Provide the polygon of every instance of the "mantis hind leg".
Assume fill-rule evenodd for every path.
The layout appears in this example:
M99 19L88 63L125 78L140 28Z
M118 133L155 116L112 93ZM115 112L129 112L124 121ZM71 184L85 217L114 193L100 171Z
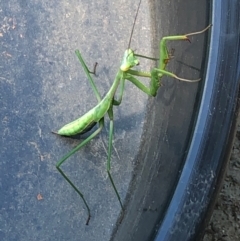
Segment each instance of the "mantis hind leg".
M109 136L108 149L108 153L107 166L107 170L108 176L112 185L119 202L122 209L123 211L123 205L121 199L114 182L112 176L110 172L111 166L111 159L112 147L113 131L113 124L114 126L113 119L113 114L112 105L108 111L108 113L110 120Z
M102 118L99 122L99 128L83 141L77 146L68 153L62 158L60 159L56 165L56 167L57 169L64 178L73 188L76 191L83 201L87 209L88 213L88 217L86 223L87 226L89 222L91 217L90 209L82 193L73 183L66 175L60 167L67 159L84 146L89 142L97 135L100 133L104 125L104 118Z

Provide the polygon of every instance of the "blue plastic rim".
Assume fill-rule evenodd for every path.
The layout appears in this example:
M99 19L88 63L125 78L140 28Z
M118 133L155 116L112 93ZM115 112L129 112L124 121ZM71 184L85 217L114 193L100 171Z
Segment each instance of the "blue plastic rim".
M166 214L155 239L156 241L169 240L196 240L202 237L206 223L206 218L211 212L212 206L228 160L232 145L232 141L234 137L235 128L238 110L238 106L240 75L240 52L239 48L240 18L240 6L239 1L226 1L213 1L212 6L212 28L207 71L205 85L198 118L189 152L180 179L168 208Z

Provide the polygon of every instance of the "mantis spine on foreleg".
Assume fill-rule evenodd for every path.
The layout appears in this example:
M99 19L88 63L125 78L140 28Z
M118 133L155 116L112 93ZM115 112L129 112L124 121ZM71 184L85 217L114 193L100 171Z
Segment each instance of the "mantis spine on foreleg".
M151 96L155 97L160 86L160 80L164 75L172 77L181 81L194 82L198 81L201 79L191 80L181 78L170 72L165 70L170 58L167 50L166 41L186 40L190 41L188 37L194 35L201 34L211 27L210 25L201 31L183 35L169 36L164 37L161 39L159 47L160 51L159 63L157 68L153 68L150 72L140 71L132 69L140 63L137 57L152 59L154 59L146 56L135 54L133 50L130 47L131 39L137 16L141 2L140 0L134 22L128 48L125 51L122 62L111 87L103 99L101 98L96 86L91 76L92 72L88 68L85 63L79 50L76 50L75 52L86 74L98 101L97 105L82 116L72 122L65 125L56 132L53 133L64 136L71 136L84 133L88 131L98 123L99 128L63 157L59 161L56 165L57 169L65 179L74 189L82 199L88 211L88 216L86 224L87 226L91 217L90 209L82 193L72 182L60 168L63 163L72 155L84 146L96 136L100 133L104 125L104 118L105 114L108 114L110 120L107 163L107 173L116 194L121 207L123 211L123 205L120 197L110 172L111 166L110 167L112 149L113 129L113 105L117 106L121 104L124 88L125 80L130 81L142 91ZM150 86L148 87L143 84L136 76L150 78ZM115 99L115 94L119 86L120 84L120 91L118 100Z

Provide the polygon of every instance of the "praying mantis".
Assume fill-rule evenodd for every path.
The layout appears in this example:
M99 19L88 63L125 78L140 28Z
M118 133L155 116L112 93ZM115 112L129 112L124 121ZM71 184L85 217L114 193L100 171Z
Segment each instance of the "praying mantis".
M131 40L134 28L141 3L141 0L140 0L138 6L133 25L128 46L124 53L120 67L112 84L109 90L103 98L100 95L91 75L95 74L96 64L93 71L90 71L85 62L79 50L74 51L80 62L97 99L98 104L82 116L79 118L65 125L56 132L52 133L62 136L72 136L85 133L91 130L94 126L98 124L98 128L95 130L85 139L78 145L59 160L56 165L57 169L64 178L80 196L87 210L88 214L86 225L88 225L91 217L91 212L88 204L83 194L66 175L61 168L61 165L71 156L87 144L100 133L104 126L104 116L107 114L110 119L107 158L107 173L122 210L123 210L123 204L111 174L111 160L113 136L114 124L114 118L113 107L121 105L124 89L126 79L127 80L134 84L139 89L148 95L154 97L156 96L161 83L161 78L164 76L169 76L181 81L192 82L196 82L201 79L191 80L178 77L173 73L166 70L166 66L171 59L171 54L168 52L166 42L169 41L186 40L190 42L189 37L203 33L212 26L210 25L200 31L182 35L168 36L161 38L159 46L159 59L149 57L137 54L130 48ZM154 68L149 72L137 70L133 68L140 63L138 58L144 58L156 61L158 61L158 67ZM150 79L149 88L137 78L138 76ZM115 99L115 94L119 87L119 97Z

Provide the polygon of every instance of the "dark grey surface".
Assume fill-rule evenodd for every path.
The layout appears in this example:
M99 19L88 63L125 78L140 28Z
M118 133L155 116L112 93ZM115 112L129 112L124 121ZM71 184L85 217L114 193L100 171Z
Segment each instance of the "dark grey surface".
M106 174L106 160L107 126L103 133L71 158L63 168L74 182L84 193L92 212L92 216L89 226L85 225L87 213L81 199L56 170L55 165L60 158L80 142L76 140L66 139L51 134L51 130L57 130L63 125L82 115L97 103L96 99L77 58L74 53L75 49L79 48L90 68L97 60L98 64L96 82L102 95L109 89L119 66L124 51L127 46L137 5L137 2L121 1L70 1L10 1L0 2L1 64L1 92L0 107L1 125L0 196L0 240L109 240L111 233L120 211L120 207ZM123 201L132 175L132 163L140 145L147 96L128 83L122 105L115 110L115 129L114 150L112 160L112 174ZM143 1L134 33L132 47L145 53L150 51L151 35L149 31L149 11L147 2ZM42 194L43 200L36 199L38 194Z

